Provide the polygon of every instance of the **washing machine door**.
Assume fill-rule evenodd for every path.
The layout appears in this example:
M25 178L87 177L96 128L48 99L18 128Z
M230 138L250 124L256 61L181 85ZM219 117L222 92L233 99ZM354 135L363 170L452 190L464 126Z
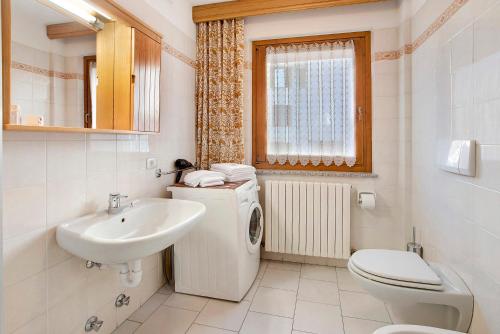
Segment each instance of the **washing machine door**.
M246 226L246 240L248 251L253 254L259 250L263 232L263 215L261 205L257 202L253 202L250 206Z

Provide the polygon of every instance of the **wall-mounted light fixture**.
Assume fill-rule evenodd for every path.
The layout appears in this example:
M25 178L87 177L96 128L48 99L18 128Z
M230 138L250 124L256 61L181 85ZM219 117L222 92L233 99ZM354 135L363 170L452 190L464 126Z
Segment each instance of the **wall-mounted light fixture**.
M98 30L102 29L104 24L103 21L109 21L113 19L107 14L91 5L87 2L83 0L37 0L39 1L50 6L50 7L61 10L78 20L89 25L95 29Z

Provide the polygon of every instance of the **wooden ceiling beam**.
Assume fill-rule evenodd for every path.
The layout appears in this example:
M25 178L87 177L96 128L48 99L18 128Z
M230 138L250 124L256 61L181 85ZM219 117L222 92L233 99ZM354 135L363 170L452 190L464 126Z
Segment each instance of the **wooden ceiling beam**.
M197 6L192 7L192 16L195 23L217 20L261 15L302 10L341 6L351 5L383 1L385 0L238 0L234 1L224 2Z
M59 39L77 37L91 35L95 35L96 31L93 30L84 25L77 22L67 22L69 23L54 24L46 26L47 36L50 39Z

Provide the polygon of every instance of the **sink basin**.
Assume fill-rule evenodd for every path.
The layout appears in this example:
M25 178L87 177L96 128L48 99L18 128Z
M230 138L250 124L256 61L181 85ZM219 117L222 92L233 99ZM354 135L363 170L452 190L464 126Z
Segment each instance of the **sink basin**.
M199 222L201 217L205 214L206 208L202 203L192 201L172 199L147 198L135 201L133 206L129 206L120 213L111 215L104 211L78 218L59 225L57 229L57 242L64 249L71 253L84 259L103 264L121 264L140 259L160 251L170 246L187 233Z

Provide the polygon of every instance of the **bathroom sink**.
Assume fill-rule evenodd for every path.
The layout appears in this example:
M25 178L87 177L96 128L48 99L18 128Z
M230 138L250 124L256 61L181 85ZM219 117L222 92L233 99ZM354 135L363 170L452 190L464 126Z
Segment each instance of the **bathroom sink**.
M120 264L138 260L167 248L191 230L205 213L206 209L202 203L192 201L172 199L146 198L135 201L133 206L129 206L120 213L111 215L104 211L78 218L59 225L57 229L57 242L64 249L71 253L84 259L103 264Z

